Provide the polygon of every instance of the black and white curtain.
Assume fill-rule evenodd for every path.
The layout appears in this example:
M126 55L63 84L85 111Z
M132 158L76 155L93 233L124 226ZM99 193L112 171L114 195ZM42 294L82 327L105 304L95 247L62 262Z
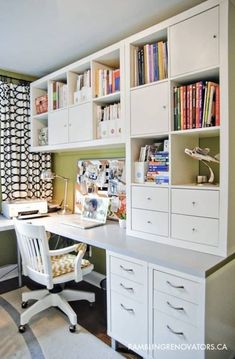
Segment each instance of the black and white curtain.
M28 83L20 83L16 84L0 79L0 146L1 184L2 200L29 198L44 198L48 200L52 198L52 182L42 182L40 175L42 170L51 168L51 155L47 153L32 153L29 151L30 143L30 88Z

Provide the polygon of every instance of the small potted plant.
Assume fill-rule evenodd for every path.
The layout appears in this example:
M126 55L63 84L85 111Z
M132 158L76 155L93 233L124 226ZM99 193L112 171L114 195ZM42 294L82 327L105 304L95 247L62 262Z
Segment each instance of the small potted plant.
M119 220L119 224L120 228L126 228L126 198L124 198L120 200L120 204L119 208L117 212L117 216Z

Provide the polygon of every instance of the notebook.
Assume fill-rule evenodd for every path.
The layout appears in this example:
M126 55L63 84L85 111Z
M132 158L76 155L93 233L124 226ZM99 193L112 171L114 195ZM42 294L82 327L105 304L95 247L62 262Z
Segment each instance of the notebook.
M82 206L82 211L80 217L78 214L78 218L70 220L70 221L63 222L63 224L83 229L87 229L103 225L106 223L107 214L109 205L109 198L92 197L88 196L84 196L84 198Z

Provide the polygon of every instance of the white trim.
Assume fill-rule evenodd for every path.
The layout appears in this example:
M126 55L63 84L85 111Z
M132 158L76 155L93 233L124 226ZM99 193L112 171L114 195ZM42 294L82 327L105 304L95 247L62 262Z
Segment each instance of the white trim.
M83 279L84 281L93 285L99 288L100 288L100 284L101 280L105 279L106 276L102 274L95 271L90 272L88 275L87 275L83 277Z
M13 278L18 277L18 268L17 264L10 264L12 265L8 265L0 267L0 282L3 281L8 280Z

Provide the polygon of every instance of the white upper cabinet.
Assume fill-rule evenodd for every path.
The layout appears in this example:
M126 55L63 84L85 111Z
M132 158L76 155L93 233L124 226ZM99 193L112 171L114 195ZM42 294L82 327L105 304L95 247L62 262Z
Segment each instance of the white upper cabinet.
M93 136L92 115L92 104L90 103L86 103L84 104L78 105L71 108L69 108L69 142L85 141L92 140Z
M172 26L169 28L170 44L170 67L171 77L215 66L219 65L219 10L217 6L213 8Z
M150 134L158 133L167 132L169 127L168 124L168 82L164 82L158 84L136 89L131 91L131 135L135 135Z
M59 109L59 110L49 113L48 122L48 129L49 145L60 144L67 143L68 141L68 109Z

